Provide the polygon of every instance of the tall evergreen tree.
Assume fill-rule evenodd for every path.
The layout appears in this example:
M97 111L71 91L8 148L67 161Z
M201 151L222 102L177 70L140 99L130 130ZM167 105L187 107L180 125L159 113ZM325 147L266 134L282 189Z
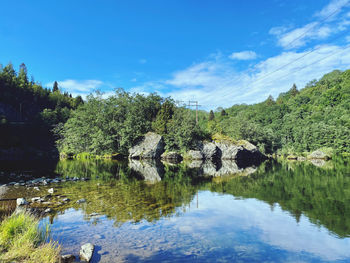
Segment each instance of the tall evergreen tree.
M53 92L59 91L58 84L56 80L53 85Z

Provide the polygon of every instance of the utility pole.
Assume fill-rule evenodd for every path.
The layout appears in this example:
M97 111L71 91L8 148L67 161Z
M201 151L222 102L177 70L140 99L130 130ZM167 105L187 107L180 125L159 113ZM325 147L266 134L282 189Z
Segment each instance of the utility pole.
M187 106L186 103L184 101L180 101L178 100L174 102L177 104L175 105L180 106L184 106L189 108L191 107L195 107L196 111L196 124L198 124L198 109L201 105L198 104L198 101L188 101L188 102Z
M189 101L188 106L189 107L195 107L196 109L196 124L198 124L198 107L202 106L198 104L198 101Z

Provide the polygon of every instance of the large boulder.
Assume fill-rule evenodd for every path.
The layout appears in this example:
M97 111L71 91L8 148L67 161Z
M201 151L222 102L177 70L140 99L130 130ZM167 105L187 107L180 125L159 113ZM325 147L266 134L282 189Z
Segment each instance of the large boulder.
M256 146L247 141L232 142L228 140L223 140L218 142L214 142L221 152L221 160L235 160L239 166L245 167L256 164L266 159L266 156L261 153Z
M162 136L152 132L149 132L142 137L136 145L129 149L129 158L134 159L159 159L161 155L164 151L164 142Z
M207 160L213 160L220 159L222 154L220 149L214 143L210 142L203 142L203 143L201 151L204 159Z
M243 146L239 145L237 145L229 141L219 141L221 142L216 142L215 145L220 149L221 153L221 159L226 160L235 160L239 151L243 151L244 150Z

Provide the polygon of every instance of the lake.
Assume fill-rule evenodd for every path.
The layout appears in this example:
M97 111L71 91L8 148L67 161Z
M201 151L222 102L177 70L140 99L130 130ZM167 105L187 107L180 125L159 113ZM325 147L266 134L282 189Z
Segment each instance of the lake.
M210 163L195 162L176 164L132 161L124 162L93 160L81 161L61 161L55 164L36 166L32 164L2 166L2 170L16 174L47 175L75 178L74 182L70 181L42 186L37 190L23 186L9 186L0 196L6 198L46 196L49 188L54 188L55 192L45 206L54 209L50 215L42 219L41 224L51 224L51 238L62 244L63 254L73 254L77 256L81 245L89 241L97 247L92 262L350 262L350 174L349 159L339 157L327 162L305 162L267 161L256 167L239 167L235 162ZM14 208L14 201L0 202L0 213ZM70 202L63 202L62 198L69 198ZM42 203L33 206L42 207ZM84 202L76 203L83 198Z

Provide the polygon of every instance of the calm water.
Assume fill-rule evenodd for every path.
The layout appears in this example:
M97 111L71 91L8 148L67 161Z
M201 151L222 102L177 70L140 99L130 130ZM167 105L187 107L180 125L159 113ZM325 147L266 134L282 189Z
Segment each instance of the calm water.
M96 251L92 262L333 262L350 262L350 169L348 160L339 158L332 162L320 163L267 162L257 167L238 167L234 162L225 162L217 164L208 163L202 164L197 162L177 165L135 162L127 163L92 161L62 161L57 164L55 172L69 177L92 178L88 181L68 182L55 185L56 195L52 201L55 212L50 217L44 218L41 223L51 223L52 238L62 244L64 253L79 254L79 248L83 243L90 242L96 245ZM52 186L40 186L40 192L22 187L10 187L3 196L8 197L24 196L29 197L44 196ZM66 204L56 204L65 196L72 200ZM88 202L79 204L75 202L83 197Z

